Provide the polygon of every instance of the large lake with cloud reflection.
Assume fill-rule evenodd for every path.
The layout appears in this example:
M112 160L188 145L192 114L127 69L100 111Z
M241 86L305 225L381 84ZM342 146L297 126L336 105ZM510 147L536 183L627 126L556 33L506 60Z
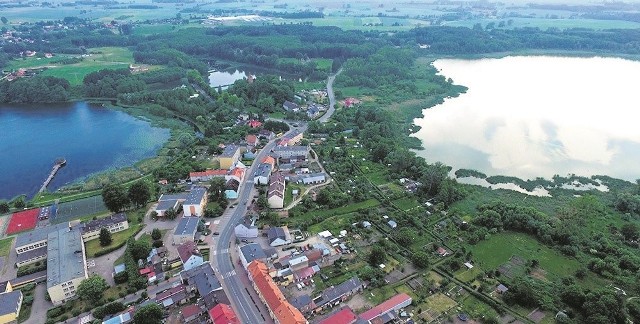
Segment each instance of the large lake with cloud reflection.
M416 119L414 123L422 128L414 136L422 140L424 149L416 152L430 162L441 161L456 168L476 169L489 175L508 175L528 179L538 177L549 178L555 174L563 175L574 174L583 176L604 175L630 180L640 177L640 62L616 58L592 58L528 56L473 60L443 59L433 63L441 74L459 84L468 87L468 91L455 98L448 98L444 103L423 111L424 118Z

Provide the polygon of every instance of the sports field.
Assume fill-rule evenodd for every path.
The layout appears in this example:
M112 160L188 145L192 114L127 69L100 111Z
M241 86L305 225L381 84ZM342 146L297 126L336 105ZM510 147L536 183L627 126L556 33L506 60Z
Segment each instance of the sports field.
M17 212L12 215L6 230L6 234L9 235L24 231L34 229L37 223L39 213L41 209L37 208L33 209Z
M101 212L108 211L100 195L73 201L53 205L50 219L51 223L55 224L64 222L79 218L83 216L94 214Z

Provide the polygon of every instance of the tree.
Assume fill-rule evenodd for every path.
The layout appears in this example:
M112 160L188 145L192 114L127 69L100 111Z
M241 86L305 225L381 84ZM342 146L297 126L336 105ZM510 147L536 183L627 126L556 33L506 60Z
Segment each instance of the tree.
M149 243L145 241L139 240L132 242L131 251L132 256L136 261L140 259L146 259L151 249Z
M18 209L20 209L24 208L26 204L25 205L24 197L20 196L22 197L20 197L14 201L14 207Z
M635 298L635 299L630 300L627 304L627 310L630 316L634 323L640 323L640 299Z
M128 198L136 207L140 207L145 205L149 200L151 195L149 187L146 182L142 181L137 181L129 188L128 193Z
M385 262L386 258L386 253L383 247L379 246L374 246L371 251L368 257L368 260L371 265L376 266Z
M416 252L412 255L411 259L414 265L416 265L418 268L425 269L429 267L429 258L428 254L422 251L417 251L419 252Z
M161 239L162 235L160 230L157 228L156 228L152 230L151 237L153 240L157 240Z
M102 197L105 204L108 209L112 212L116 213L121 211L129 204L129 200L123 187L113 184L109 184L104 187L102 191Z
M640 232L637 225L634 223L627 223L622 226L621 232L623 236L624 236L626 240L634 240L638 239Z
M10 211L10 207L8 203L9 202L3 201L1 202L0 203L0 214L4 214L9 212Z
M8 23L8 19L7 18L3 16L4 17L0 17L0 22L1 20L3 24L7 24Z
M101 247L102 246L107 246L111 244L112 242L112 236L110 231L106 228L102 228L100 231L99 238Z
M102 297L103 292L109 288L106 280L101 277L96 275L93 275L88 278L83 280L80 284L77 289L77 293L79 297L92 303L98 302Z
M151 303L139 308L134 315L134 324L156 324L161 322L163 315L163 310L157 303Z

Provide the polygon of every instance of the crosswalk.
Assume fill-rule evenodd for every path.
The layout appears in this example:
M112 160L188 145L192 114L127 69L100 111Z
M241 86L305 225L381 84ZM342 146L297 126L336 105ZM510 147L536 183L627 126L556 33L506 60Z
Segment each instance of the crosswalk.
M229 248L227 248L220 250L221 255L222 254L226 254L229 253ZM213 255L217 255L218 254L218 250L213 250Z
M223 279L227 279L228 278L236 275L236 273L235 269L230 271L222 275Z

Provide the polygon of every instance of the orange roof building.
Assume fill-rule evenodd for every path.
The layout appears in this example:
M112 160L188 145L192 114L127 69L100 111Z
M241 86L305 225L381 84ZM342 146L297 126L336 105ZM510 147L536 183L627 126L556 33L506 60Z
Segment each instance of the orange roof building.
M276 323L283 324L307 324L308 322L304 317L301 312L289 303L269 274L269 270L265 263L258 260L254 260L249 264L247 269L250 279L253 283L253 285L262 301L266 304L272 318Z
M276 161L275 161L274 157L270 156L268 156L263 159L262 163L266 163L271 165L273 170L274 167L275 168Z
M192 182L205 181L209 181L216 177L224 177L228 174L228 170L225 170L217 169L215 170L208 170L201 172L190 172L189 176Z

